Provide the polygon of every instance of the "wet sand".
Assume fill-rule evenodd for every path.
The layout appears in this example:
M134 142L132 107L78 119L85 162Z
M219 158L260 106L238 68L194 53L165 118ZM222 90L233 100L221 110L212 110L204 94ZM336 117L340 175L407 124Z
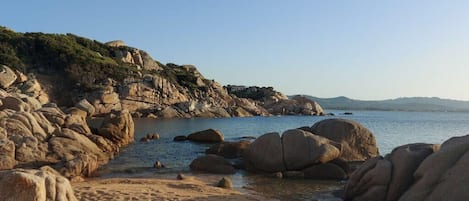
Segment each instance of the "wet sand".
M231 201L245 200L248 201L277 201L276 199L268 198L247 190L240 191L236 189L227 189L216 187L216 182L211 179L207 179L192 177L188 177L183 180L171 179L149 178L114 178L100 179L102 178L89 179L85 181L72 183L75 193L78 200L87 201L127 201L131 200L166 201L220 201L218 200Z

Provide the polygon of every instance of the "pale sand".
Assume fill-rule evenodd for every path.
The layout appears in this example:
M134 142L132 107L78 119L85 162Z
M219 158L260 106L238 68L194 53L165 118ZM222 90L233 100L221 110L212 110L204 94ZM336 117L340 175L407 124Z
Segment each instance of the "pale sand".
M140 200L149 201L217 201L221 200L226 201L268 201L275 201L277 199L267 198L253 192L225 189L214 186L216 182L210 181L203 181L193 177L189 177L183 180L169 179L145 178L123 178L101 179L93 179L82 182L71 183L78 200L87 201L107 201L105 200L120 201Z

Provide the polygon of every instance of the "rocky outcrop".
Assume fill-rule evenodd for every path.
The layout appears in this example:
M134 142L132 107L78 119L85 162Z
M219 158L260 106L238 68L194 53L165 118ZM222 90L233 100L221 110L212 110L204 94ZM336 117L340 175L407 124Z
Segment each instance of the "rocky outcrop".
M323 115L325 114L321 106L317 103L303 96L296 96L290 99L286 96L281 93L276 91L271 87L259 87L253 86L249 87L229 85L225 87L229 93L241 98L245 98L253 100L259 105L260 105L267 110L269 114L278 115Z
M205 130L197 132L190 134L187 136L187 140L198 142L206 142L210 143L223 142L224 140L224 136L220 131L212 129L209 129Z
M291 99L282 99L274 101L267 102L262 105L272 114L277 115L325 115L324 111L320 105L316 102L301 96L296 96Z
M26 201L32 200L37 201L77 201L72 188L68 180L52 169L46 166L38 170L17 169L0 171L0 200L11 201L21 200Z
M70 178L77 176L91 176L98 167L108 162L119 151L119 147L127 145L133 141L134 125L129 113L124 111L114 113L105 119L103 125L98 129L101 133L93 133L86 123L86 118L92 111L92 107L86 104L80 104L78 107L89 110L85 111L73 107L64 112L54 104L48 103L43 105L38 103L38 99L22 93L10 93L0 90L0 100L1 104L0 117L0 169L9 169L18 167L38 168L45 164L49 164L56 169L63 175ZM10 87L16 87L19 83L15 83Z
M194 65L162 64L155 60L145 51L128 46L121 40L104 43L71 34L18 33L0 26L0 31L5 35L0 41L9 51L4 52L4 57L9 59L1 61L15 69L27 69L31 73L26 76L20 72L1 67L0 88L22 93L34 98L41 104L45 104L51 100L67 107L73 106L86 111L89 116L105 116L113 111L128 110L134 117L179 118L206 117L211 118L239 116L259 116L295 114L293 115L323 115L322 109L314 102L296 98L291 99L270 87L246 87L246 94L238 94L229 87L225 88L214 80L206 79L197 69ZM84 101L86 99L93 107ZM57 57L49 55L62 55ZM44 86L40 87L39 82Z
M418 189L419 179L424 178L419 176L417 170L419 170L427 159L440 155L439 146L438 145L418 143L405 145L395 148L391 153L385 157L376 157L368 160L357 169L350 177L345 189L345 200L369 200L384 201L411 200L420 201L429 200L433 196L426 197L423 192L431 193L435 184L437 187L440 183L435 180L444 181L437 174L431 173L424 180L428 179L433 180L433 183L427 183L421 186L419 190L413 192L409 189ZM439 163L429 160L432 164L432 168L437 166L448 165L445 162ZM441 198L435 200L447 200L447 197L435 196L432 198ZM460 173L459 178L465 174ZM448 199L451 200L458 200L456 199ZM461 185L459 183L455 186Z
M134 140L134 124L131 114L126 110L115 112L104 119L100 129L99 128L98 134L110 140L115 144L119 146L124 146L133 142Z
M202 156L196 159L191 162L190 167L193 170L219 174L233 174L235 173L235 169L231 164L231 163L222 157L216 155L211 154L203 156Z
M352 120L342 119L327 119L316 123L308 130L317 135L325 137L333 141L337 142L341 144L342 150L340 158L349 161L363 161L373 157L379 156L379 152L374 135L368 129L357 122Z

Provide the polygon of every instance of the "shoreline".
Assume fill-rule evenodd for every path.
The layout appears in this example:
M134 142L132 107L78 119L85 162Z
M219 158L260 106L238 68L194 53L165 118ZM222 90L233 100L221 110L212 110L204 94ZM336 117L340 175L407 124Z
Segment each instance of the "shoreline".
M224 175L213 175L209 177L191 176L187 176L182 180L166 178L134 178L130 177L108 178L88 178L84 181L76 182L72 182L73 189L78 200L100 201L105 200L165 200L194 200L215 201L222 200L235 201L239 200L262 201L278 201L278 199L266 197L252 190L235 188L231 189L216 187L217 178L220 179Z

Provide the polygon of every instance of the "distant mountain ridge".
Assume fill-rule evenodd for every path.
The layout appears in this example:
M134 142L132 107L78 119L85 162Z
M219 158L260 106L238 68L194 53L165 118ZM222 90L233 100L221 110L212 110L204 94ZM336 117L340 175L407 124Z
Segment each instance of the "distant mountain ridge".
M368 101L351 99L347 97L341 96L333 98L320 98L307 95L303 95L307 98L317 102L325 109L357 110L372 110L395 111L423 111L446 112L469 112L469 101L464 101L448 99L443 99L436 97L407 97L375 101Z

